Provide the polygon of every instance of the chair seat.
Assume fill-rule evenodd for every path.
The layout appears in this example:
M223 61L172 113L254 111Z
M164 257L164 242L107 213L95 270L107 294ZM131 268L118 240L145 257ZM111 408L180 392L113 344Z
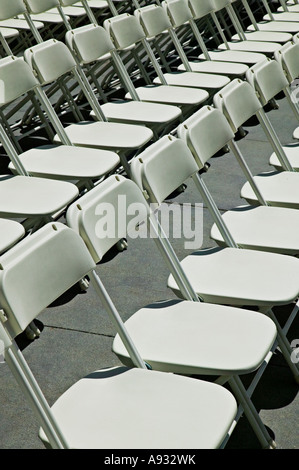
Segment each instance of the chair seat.
M218 305L208 304L197 302L171 300L156 303L143 308L134 314L126 321L125 325L142 358L156 370L184 374L194 374L229 375L249 373L257 369L261 364L271 348L276 338L276 329L273 323L268 317L255 312ZM125 365L130 365L130 360L127 352L118 334L113 343L113 350Z
M185 87L185 88L173 86L159 85L149 85L145 86L136 88L137 93L141 100L144 101L162 103L173 105L188 106L195 106L200 104L204 102L208 99L209 95L207 91L198 89L194 89ZM126 96L127 99L132 97L129 92Z
M295 172L284 171L282 172L273 172L263 173L253 177L265 200L271 205L283 207L288 207L298 209L299 207L299 193L298 189L299 181L299 175ZM257 204L257 198L248 182L241 188L241 197L251 204Z
M118 123L100 122L94 122L87 121L69 125L65 130L71 141L78 146L115 150L121 150L141 147L151 140L153 135L151 130L142 126L136 126ZM53 138L56 143L60 142L60 138L57 135Z
M299 5L297 4L295 5L288 5L287 7L290 12L295 12L299 13ZM282 7L280 7L276 10L279 12L283 12L284 11Z
M3 219L0 219L0 254L7 250L21 239L25 235L25 231L23 226L19 223L15 221Z
M298 237L299 229L299 211L292 209L266 206L240 206L224 213L222 216L232 235L237 244L243 248L274 252L291 255L298 255L299 251L299 241ZM211 237L221 246L225 246L223 238L216 225L214 224L211 230Z
M207 61L193 62L189 62L190 66L194 72L210 73L215 74L221 74L229 76L244 76L248 70L248 66L244 65L244 64L220 62L205 60ZM184 66L182 63L178 68L178 70L185 70Z
M124 122L132 124L142 124L150 126L158 125L170 122L180 117L181 115L181 111L178 107L166 105L159 105L158 103L154 103L137 101L124 101L120 100L118 101L104 103L101 107L107 119L112 122ZM90 115L95 118L95 113L92 111Z
M19 35L19 31L16 29L5 27L0 26L0 32L2 36L6 39L8 39L12 37L15 37Z
M299 145L295 143L296 144L291 144L285 145L284 144L283 149L287 156L292 166L295 170L299 171ZM273 152L270 157L270 165L274 166L277 170L282 170L282 166L275 152ZM298 138L299 136L299 128L298 130Z
M251 52L232 50L222 50L224 51L218 50L220 51L209 51L210 58L214 61L227 62L239 63L252 65L258 62L265 60L266 56L263 54ZM199 59L204 59L204 55L202 53L199 57Z
M31 31L30 30L30 28L27 22L24 18L15 18L13 19L1 20L0 25L6 28L13 28L19 30ZM40 29L44 27L43 23L40 21L34 21L34 26L38 29Z
M211 383L170 374L139 369L118 368L97 371L80 380L62 395L53 406L52 410L71 448L106 449L181 449L218 448L225 437L236 414L236 403L232 395L222 387ZM44 442L46 438L42 430L40 435Z
M245 32L245 36L246 40L251 41L260 41L264 42L265 41L282 43L283 44L288 41L292 40L292 34L288 33L281 32L261 31L247 31L249 32ZM231 40L238 40L239 36L237 34L232 36Z
M76 179L80 180L98 178L112 171L120 162L117 154L110 151L94 149L83 149L73 146L66 146L44 146L28 150L20 155L19 158L30 175L38 177L45 177L57 179L67 179L71 180ZM11 162L9 167L12 172L16 173L14 166Z
M43 12L45 13L30 14L31 18L35 21L40 21L45 23L54 24L63 24L63 22L62 18L58 12L57 13L51 12Z
M272 54L280 48L282 44L270 42L252 41L230 41L228 43L230 50L235 51L244 51L257 53L268 54ZM225 44L221 44L219 47L220 50L227 50Z
M78 196L78 190L76 186L68 182L57 181L40 178L21 176L9 176L0 176L0 216L5 217L32 217L37 216L39 217L52 215L65 207Z
M299 141L299 127L297 127L294 131L293 133L293 137L294 139L298 139Z
M297 14L293 12L281 12L277 13L273 13L273 18L274 21L291 22L298 22L299 20L299 13ZM269 14L265 14L267 15L264 15L263 20L267 21L272 20L272 18L270 18Z
M77 17L86 16L86 12L82 5L81 6L71 5L72 6L67 6L62 8L62 9L66 16L77 18ZM56 8L48 10L48 12L56 14L57 13L57 9Z
M88 4L90 8L93 8L97 9L102 8L107 8L108 6L107 1L105 0L88 0Z
M230 79L227 77L214 74L210 74L189 72L179 72L175 73L164 73L164 77L169 85L198 88L209 89L219 89L223 87L229 83ZM152 81L156 84L161 84L161 80L157 77Z
M298 283L299 269L299 260L294 257L252 250L228 248L213 248L195 252L183 259L181 263L194 289L205 302L233 305L249 305L270 306L288 304L298 297L299 289ZM180 298L181 294L171 274L168 280L168 285Z
M272 21L267 21L265 22L259 22L258 25L260 31L261 31L284 32L292 34L296 34L298 31L298 27L296 23L294 22ZM246 28L250 31L255 31L255 29L253 25L251 25Z

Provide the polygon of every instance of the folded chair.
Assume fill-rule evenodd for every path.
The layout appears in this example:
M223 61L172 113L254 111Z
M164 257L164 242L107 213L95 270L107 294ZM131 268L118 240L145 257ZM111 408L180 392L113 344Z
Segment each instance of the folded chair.
M205 185L201 177L198 173L198 165L194 166L195 160L187 146L179 139L165 136L159 142L152 145L137 158L132 161L132 178L145 193L148 203L155 204L157 209L166 197L191 176L206 203L226 242L227 248L211 248L195 252L187 256L179 263L186 274L193 289L202 301L207 302L228 305L254 306L271 317L275 321L278 331L278 341L285 359L298 382L298 368L290 359L291 348L287 339L272 311L272 307L297 301L299 288L297 283L298 259L293 257L279 254L239 248L216 208L214 202L203 189ZM178 297L186 299L172 273L168 280L168 285Z
M217 108L221 110L227 119L234 133L252 116L256 116L269 142L276 154L284 170L279 172L275 171L265 172L253 177L255 182L268 205L282 207L286 207L298 209L299 205L298 176L291 164L264 110L261 102L257 97L254 88L247 82L236 79L214 96L214 103ZM242 188L241 195L248 203L254 205L259 204L257 196L248 181Z
M100 299L105 303L106 298L101 282L95 272L95 264L82 239L73 231L61 223L47 225L1 257L0 295L1 299L0 339L4 344L4 358L41 425L40 437L47 447L57 448L100 449L123 449L216 448L220 447L236 415L236 401L231 393L219 385L175 375L148 370L131 340L119 316L114 311L112 317L116 329L124 340L132 356L135 368L117 367L96 370L78 381L62 394L50 409L48 404L32 372L13 339L42 311L83 276L89 274ZM32 268L28 273L28 262Z
M186 24L191 28L192 36L197 42L204 55L205 59L193 61L188 60L188 64L192 71L199 72L221 74L231 77L243 77L248 69L246 64L231 62L226 63L211 59L210 54L201 35L200 31L198 27L187 2L187 0L164 0L162 5L165 9L173 27L178 33L181 28L186 26ZM178 70L186 70L184 64L178 65ZM181 47L185 47L183 41L181 41ZM204 10L204 16L206 13Z
M237 398L245 408L245 412L263 447L267 447L275 445L270 438L239 379L238 374L243 374L257 369L269 353L275 340L276 330L272 321L257 313L222 306L205 304L197 300L189 286L187 293L189 300L182 301L172 300L160 301L143 308L131 316L125 324L143 360L154 370L183 374L221 375L220 382L225 383L228 379ZM99 262L108 251L113 246L124 236L130 236L130 226L146 221L155 230L160 230L148 208L145 200L136 184L121 177L112 176L91 192L81 198L76 205L71 206L67 214L67 224L83 238L95 262ZM157 235L155 241L167 264L173 265L172 271L176 278L182 276L175 267L179 260L165 248L165 242ZM112 348L125 365L133 365L119 334L117 335ZM115 213L109 221L117 230L109 236L102 230L101 207L109 212L109 205ZM106 308L112 313L115 309L111 299L106 292ZM117 223L120 207L125 218L123 223ZM247 353L239 355L238 347ZM158 146L163 142L167 137L159 141ZM212 327L217 323L217 331ZM134 207L135 211L130 211L130 207ZM223 347L228 344L231 348Z
M10 128L8 121L5 117L5 109L0 116L3 130L1 134L1 140L11 161L8 168L15 174L22 172L21 165L26 173L35 177L69 181L77 184L80 190L92 187L93 182L104 177L120 165L119 157L115 152L97 149L84 149L76 147L69 140L59 119L50 103L42 92L41 88L32 71L23 59L12 56L5 59L0 60L0 70L3 86L3 92L1 99L0 108L5 108L4 106L17 104L27 95L36 107L38 113L49 132L49 144L33 148L23 152L19 142ZM60 136L63 145L51 145L51 139L54 135L51 127L49 131L49 123L46 119L47 114L52 124ZM19 150L19 156L14 156ZM41 111L40 104L45 111Z
M127 52L134 53L135 64L138 53L137 47L145 51L147 57L154 69L154 73L158 76L161 81L162 85L157 85L153 83L150 77L145 77L147 84L142 86L137 86L135 89L141 101L145 101L175 105L181 107L184 116L193 112L203 103L209 99L209 93L205 90L187 87L175 86L170 86L166 80L149 42L146 38L144 32L135 16L127 14L123 14L110 18L104 21L103 25L108 32L117 50ZM138 60L139 73L143 73L142 64ZM125 98L132 98L130 91Z
M162 74L169 85L182 86L188 86L198 88L202 88L212 92L221 88L229 83L230 79L225 76L217 74L203 73L199 72L195 74L190 66L186 56L182 48L165 10L156 4L137 9L134 13L142 27L148 41L158 41L160 36L166 32L168 33L175 48L180 61L185 66L185 71L179 72L166 72ZM161 79L158 75L152 82L156 84L162 84Z
M101 107L109 122L122 122L134 124L145 125L151 128L156 136L166 132L177 125L180 119L182 113L179 107L156 103L142 102L134 88L134 86L126 69L115 49L113 44L107 32L103 27L91 24L70 31L66 33L66 42L80 66L84 68L86 75L91 77L93 84L103 93L97 70L93 64L100 64L107 54L109 63L112 59L116 72L120 67L124 85L127 92L131 92L133 100L116 99L104 102ZM91 112L91 116L95 116L95 112Z
M97 122L80 120L80 116L73 114L78 122L73 124L67 125L64 129L70 141L77 146L109 150L118 153L120 159L125 171L129 172L127 160L132 154L137 152L153 138L153 132L148 128L144 126L138 126L121 123L108 122L90 85L83 72L77 65L70 51L66 45L61 42L53 40L49 40L24 51L24 56L25 60L36 74L40 84L45 85L62 80L69 74L79 88L84 94L86 99L98 120ZM61 137L57 134L54 138L54 142L61 143Z
M268 0L260 0L264 8L267 13L267 16L264 16L262 21L258 21L254 20L250 17L251 21L253 21L251 25L249 25L248 30L251 31L256 30L256 26L258 26L259 30L264 31L281 32L285 32L295 34L299 31L296 22L288 20L280 21L275 20L274 14L272 11L267 1Z

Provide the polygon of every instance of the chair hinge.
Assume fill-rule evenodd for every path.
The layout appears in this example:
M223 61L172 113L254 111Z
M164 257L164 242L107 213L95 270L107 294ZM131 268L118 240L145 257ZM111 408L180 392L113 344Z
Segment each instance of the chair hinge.
M0 309L0 319L2 323L5 323L8 319L8 318L4 310L2 309Z

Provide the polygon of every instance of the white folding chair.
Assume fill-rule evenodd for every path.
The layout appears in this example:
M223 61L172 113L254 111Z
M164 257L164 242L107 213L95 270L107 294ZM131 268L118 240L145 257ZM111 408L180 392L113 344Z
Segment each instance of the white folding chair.
M95 264L82 239L73 231L60 223L45 226L28 239L21 242L0 258L2 268L0 278L1 311L0 338L4 345L5 361L11 370L41 426L40 436L47 447L57 448L100 449L214 448L220 447L236 415L236 401L230 392L216 384L159 372L147 370L118 315L112 314L116 329L122 336L132 355L135 368L117 367L96 370L78 381L62 394L50 408L33 374L13 339L43 310L83 276L89 273L99 296L105 302L105 293L95 271ZM31 268L28 272L28 262Z
M229 305L256 306L261 311L270 315L277 325L279 344L284 352L284 356L297 381L299 374L298 368L290 359L291 348L287 339L272 311L272 307L298 301L298 281L294 278L299 267L297 258L279 254L238 248L232 235L222 219L215 203L209 194L201 177L198 173L198 168L188 147L179 139L165 136L158 143L154 143L137 158L132 161L132 177L146 194L148 203L152 203L159 207L165 198L191 176L219 228L228 248L212 248L195 252L185 257L181 262L181 266L186 274L193 289L200 298L205 302ZM168 285L178 297L186 299L172 273L168 280Z
M122 14L105 20L103 25L108 32L117 50L120 51L131 52L136 50L137 46L141 46L145 51L148 58L154 68L155 73L161 80L162 85L156 85L151 82L143 86L137 86L135 89L141 101L145 101L175 105L181 107L183 115L190 114L209 98L209 93L205 90L186 87L174 86L168 85L163 73L148 40L146 39L145 34L135 16L127 14ZM132 98L130 91L125 98Z
M219 33L223 33L221 35L224 42L217 47L221 50L228 50L236 51L240 50L242 51L262 53L269 56L273 56L274 52L280 47L280 44L276 42L246 40L243 30L240 30L238 19L237 20L231 5L231 0L203 0L207 2L212 2L214 7L213 11L211 15ZM222 11L228 13L229 17L237 33L238 40L226 40L224 33L222 29L220 21L218 20L217 13Z
M252 31L256 29L256 26L258 26L259 30L263 31L280 32L285 32L295 34L298 32L298 28L296 22L290 21L279 21L275 20L274 15L267 1L268 0L261 0L265 11L268 15L263 17L262 21L258 21L250 17L252 24L248 26L248 30ZM243 1L244 4L244 0Z
M15 142L16 150L10 140L15 134L5 132L4 128L10 128L3 112L0 117L2 124L1 140L11 161L9 168L15 175L23 171L32 176L40 178L49 178L57 180L69 181L76 184L82 190L93 186L93 181L99 180L116 169L120 165L119 157L115 152L97 149L81 149L71 144L51 105L42 92L39 84L34 76L32 71L23 59L12 56L5 59L0 60L0 69L3 85L3 90L1 96L0 108L19 102L23 95L28 94L34 105L38 105L37 99L40 100L46 116L41 112L38 113L45 118L48 115L52 124L58 133L64 145L54 145L50 144L30 149L23 152L16 139ZM20 154L15 157L18 148ZM20 170L20 164L24 167Z
M108 122L90 85L83 72L77 65L70 51L66 45L61 42L53 40L48 40L25 51L24 56L25 60L29 64L36 74L40 84L44 85L55 82L68 74L75 80L97 118L97 122L77 120L79 122L65 126L64 130L70 141L76 146L110 150L118 153L125 171L129 172L127 157L139 151L153 138L153 132L148 127L121 123ZM54 138L54 142L61 143L61 136L57 135Z
M103 27L92 24L81 27L67 32L66 37L66 43L73 53L75 58L82 67L88 67L86 70L86 75L90 75L93 82L98 89L100 86L97 70L93 67L96 62L100 64L108 54L108 62L112 59L116 70L121 67L123 77L126 76L126 80L124 84L126 91L130 91L134 100L115 99L117 100L104 102L101 107L109 122L121 122L145 125L151 128L156 136L162 132L165 133L165 129L169 130L179 123L182 112L179 107L164 104L144 102L140 101L139 97L120 57L117 53L111 40L107 32ZM95 113L91 111L91 116L95 117Z
M182 48L175 32L165 10L156 4L136 9L134 13L142 27L148 41L154 40L158 40L163 33L167 32L177 52L179 60L185 66L185 71L179 72L166 72L162 74L169 85L181 86L185 86L205 89L210 92L221 89L221 88L229 83L230 79L224 75L205 73L199 72L195 74L190 66L186 56ZM153 81L154 84L162 84L160 77L156 77Z
M212 1L188 0L188 4L192 13L194 20L200 19L206 17L213 20L219 35L224 44L227 44L226 50L214 49L216 50L209 51L209 55L212 60L224 62L243 63L243 64L252 65L266 58L265 54L258 52L235 50L231 50L227 40L216 15L214 12L214 5ZM202 61L206 56L206 51L204 51L199 57Z
M125 324L141 356L150 367L156 370L181 374L221 375L220 382L223 383L228 380L237 398L245 408L245 412L263 446L267 447L275 445L262 424L244 388L240 383L239 374L247 373L257 369L269 353L276 336L276 329L272 321L258 314L229 307L207 305L197 301L171 301L166 300L155 303L143 308L131 316ZM131 181L121 177L112 176L92 191L80 199L79 204L70 206L67 215L67 224L82 236L95 262L99 262L111 247L115 245L122 237L130 236L130 225L148 220L149 225L157 226L148 210L147 205L137 185ZM113 345L113 350L121 359L125 365L133 364L119 335L117 335ZM114 212L109 221L116 230L108 238L103 230L101 221L102 207L109 212L109 204ZM163 241L158 237L155 241L166 258L166 263L175 265L179 261L173 258L163 246ZM113 311L114 307L111 298L106 293L107 299L106 304L108 309ZM240 348L246 351L247 358L239 356L237 341L240 341ZM222 341L233 346L230 351L223 352ZM125 219L121 225L118 221L120 206ZM136 210L133 217L129 215L132 204ZM220 337L215 340L217 333L212 326L216 324ZM244 348L243 335L250 344ZM232 357L237 358L238 364L232 365ZM213 349L216 342L220 355ZM173 268L174 277L179 273ZM256 337L259 330L261 341ZM192 161L188 167L195 166ZM228 326L234 324L233 330ZM188 294L192 299L192 291Z
M22 0L2 0L0 8L0 40L6 54L11 56L13 53L8 43L9 40L13 38L19 38L24 41L24 37L20 37L20 33L30 31L30 27L25 19L20 17L25 13L26 15L26 8ZM37 31L44 27L43 22L33 22L34 27Z
M243 77L248 69L246 64L231 62L223 62L211 59L210 54L201 35L200 31L198 27L187 2L187 0L166 0L162 2L162 4L166 11L173 27L177 31L178 31L187 24L190 28L194 38L197 42L204 55L205 59L194 61L188 61L189 65L193 71L198 72L221 74L234 78L239 77ZM178 65L178 70L186 70L184 64ZM181 41L181 47L185 47L183 41Z
M275 171L265 172L253 177L255 182L268 205L282 207L286 207L299 209L298 176L291 164L264 110L261 102L257 97L254 88L247 82L236 79L214 96L214 103L217 108L221 110L227 119L234 133L251 117L255 115L258 119L265 134L269 142L276 154L284 170L279 172ZM241 195L249 204L255 205L259 203L257 196L251 185L247 182L242 188Z

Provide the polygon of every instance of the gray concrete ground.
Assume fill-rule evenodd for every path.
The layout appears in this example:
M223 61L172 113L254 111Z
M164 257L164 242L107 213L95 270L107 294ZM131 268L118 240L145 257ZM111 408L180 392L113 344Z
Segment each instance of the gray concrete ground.
M30 343L23 336L18 338L18 342L50 404L54 402L72 383L93 370L118 365L120 360L110 351L115 331L91 286L84 294L75 286L41 314L37 320L42 330L40 338ZM176 297L166 286L168 271L156 250L152 240L131 240L127 251L105 259L96 269L125 321L139 308L154 301ZM299 414L298 388L281 354L278 350L271 360L253 396L253 400L265 424L275 439L279 449L299 449L299 434L298 430ZM0 364L0 449L43 449L38 437L38 424L19 389L6 364ZM239 195L245 179L231 153L210 159L211 167L204 178L222 211L244 203ZM254 174L269 169L268 160L271 149L258 125L253 122L244 127L250 132L239 144ZM288 106L285 98L280 98L280 110L271 110L268 114L282 142L286 143L292 141L292 132L297 123ZM227 445L227 449L259 449L260 445L245 418L241 418ZM171 200L179 202L201 202L193 183L189 182L186 192ZM203 248L215 246L208 234L213 220L204 208ZM181 240L175 239L174 246L180 259L186 254ZM299 337L299 323L297 319L289 334L290 341ZM286 306L276 312L283 322L290 307ZM245 382L250 378L244 377Z

